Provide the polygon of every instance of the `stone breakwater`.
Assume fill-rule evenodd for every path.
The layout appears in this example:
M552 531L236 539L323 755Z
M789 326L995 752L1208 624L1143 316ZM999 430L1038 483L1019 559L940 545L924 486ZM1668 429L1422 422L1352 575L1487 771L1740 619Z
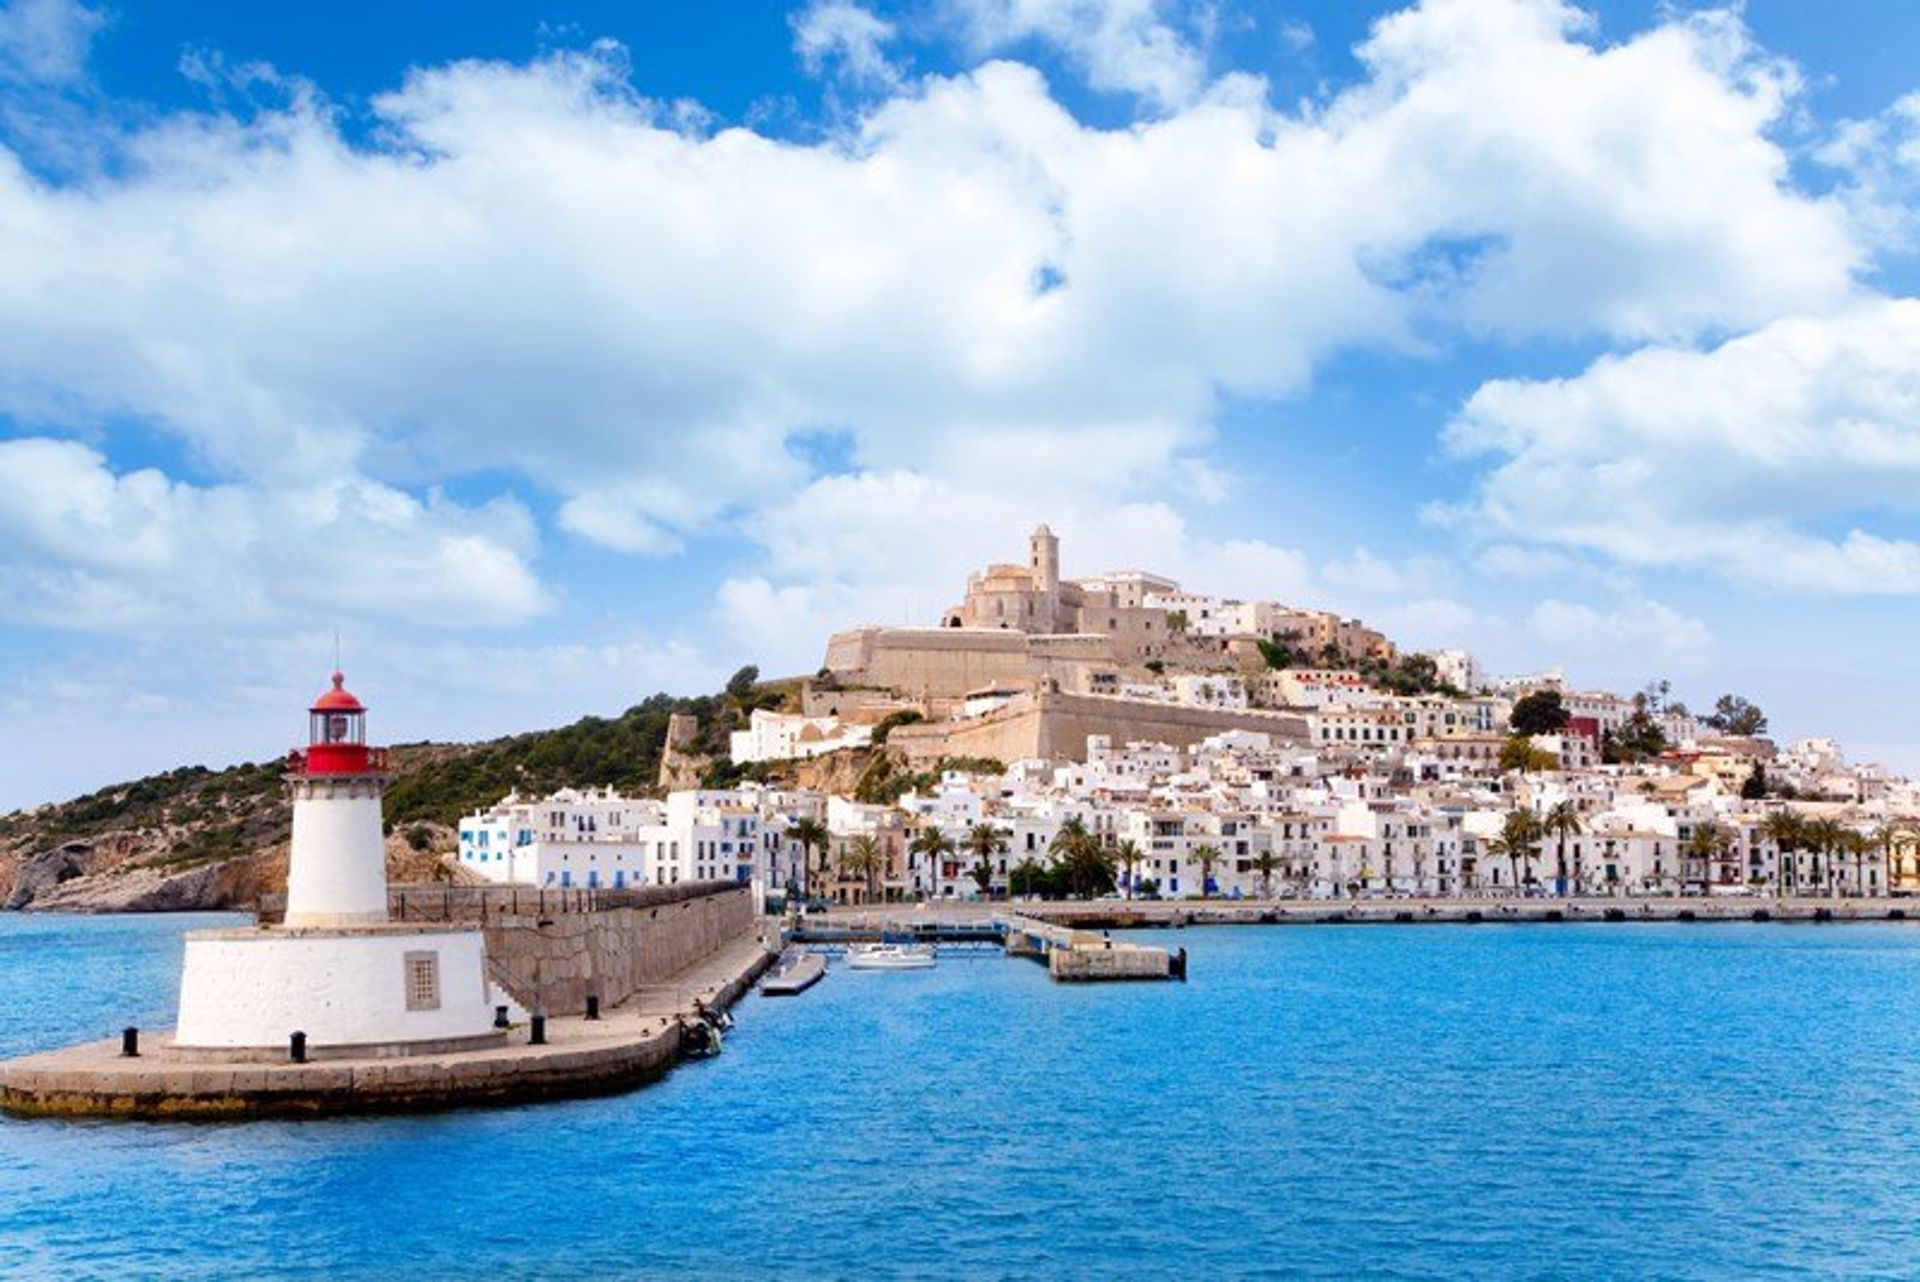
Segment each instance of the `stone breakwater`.
M618 907L583 913L557 913L545 918L531 912L488 916L483 924L492 975L525 1006L559 1016L583 1013L588 995L597 996L603 1009L618 1006L648 986L661 984L753 927L755 918L750 890L736 888L655 906Z
M165 1037L155 1037L139 1058L122 1058L118 1039L22 1057L0 1064L0 1109L20 1116L223 1119L324 1116L511 1104L619 1092L660 1077L681 1059L681 1025L696 1017L696 1003L723 1010L747 991L776 955L759 936L743 936L722 945L663 984L637 989L626 1004L597 1020L568 1016L548 1020L545 1045L532 1045L527 1028L513 1029L505 1045L455 1053L281 1064L189 1058L173 1052Z

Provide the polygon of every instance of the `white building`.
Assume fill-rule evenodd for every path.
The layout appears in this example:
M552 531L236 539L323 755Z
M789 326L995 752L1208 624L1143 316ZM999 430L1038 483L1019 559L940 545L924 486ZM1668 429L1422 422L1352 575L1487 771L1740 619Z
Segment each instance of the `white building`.
M845 748L864 746L870 739L871 725L842 723L836 716L814 717L778 713L758 708L751 715L748 728L730 734L730 758L735 764L807 759Z

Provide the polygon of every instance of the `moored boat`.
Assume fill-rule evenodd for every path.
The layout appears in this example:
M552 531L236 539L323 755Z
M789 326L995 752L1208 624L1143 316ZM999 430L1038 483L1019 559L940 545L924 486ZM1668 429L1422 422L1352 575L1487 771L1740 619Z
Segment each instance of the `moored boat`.
M848 951L848 965L850 969L895 970L932 968L936 963L935 949L929 945L909 945L890 943L851 946Z

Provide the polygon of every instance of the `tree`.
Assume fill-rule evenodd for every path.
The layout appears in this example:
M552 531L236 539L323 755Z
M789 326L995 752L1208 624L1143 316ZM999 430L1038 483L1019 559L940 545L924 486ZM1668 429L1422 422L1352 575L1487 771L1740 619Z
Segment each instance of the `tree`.
M1732 833L1713 821L1706 821L1692 827L1683 850L1684 859L1699 864L1701 872L1698 880L1703 890L1713 884L1713 868L1733 846Z
M926 857L929 865L931 887L937 893L941 872L939 863L956 852L955 844L936 825L927 824L916 833L909 846L910 851Z
M830 840L830 833L822 822L811 816L804 816L793 824L787 834L802 846L803 893L810 894L811 853L814 849L826 847ZM822 872L827 871L823 864Z
M1836 820L1823 818L1811 821L1804 826L1804 839L1816 856L1815 878L1822 883L1824 893L1831 898L1835 890L1834 858L1844 845L1846 829Z
M752 694L759 680L759 669L754 665L749 664L738 669L728 680L725 687L725 693L739 703L745 703Z
M1282 670L1291 667L1300 657L1290 645L1282 641L1261 639L1256 642L1261 655L1268 669Z
M1547 689L1534 691L1517 700L1510 715L1509 724L1516 735L1536 735L1557 734L1565 728L1570 718L1559 691Z
M1757 800L1766 797L1768 788L1768 781L1763 764L1756 762L1753 768L1741 785L1740 795L1743 800Z
M970 873L982 895L990 895L993 875L993 856L1006 850L1003 831L989 823L980 823L971 827L965 840L966 847L975 856L976 862Z
M1582 817L1576 804L1570 800L1563 800L1550 807L1539 822L1542 835L1553 835L1557 841L1557 878L1564 893L1569 873L1566 851L1568 837L1584 832ZM1571 874L1573 886L1577 888L1582 880L1576 854L1576 863Z
M863 879L866 884L868 902L877 902L879 898L879 882L887 861L878 839L872 835L862 834L848 843L841 860L842 871Z
M904 709L887 715L873 725L869 738L869 743L877 747L885 744L894 728L924 721L924 714L914 709Z
M1174 610L1167 613L1166 624L1169 632L1178 635L1185 634L1189 626L1189 619L1184 610Z
M1061 825L1050 845L1050 850L1067 894L1093 896L1111 889L1113 884L1113 858L1078 818L1071 818Z
M1009 894L1016 896L1039 893L1043 888L1044 870L1036 861L1029 857L1024 859L1011 870L1009 877Z
M1530 865L1535 853L1534 845L1543 834L1539 821L1533 812L1524 808L1516 807L1505 816L1500 835L1496 840L1499 856L1507 858L1511 862L1515 888L1533 881ZM1526 866L1524 878L1522 871L1523 862Z
M1261 851L1252 862L1253 870L1260 876L1263 899L1272 899L1273 878L1281 862L1270 849Z
M1633 699L1634 709L1623 721L1620 729L1603 744L1603 758L1611 763L1632 763L1656 757L1668 746L1665 736L1655 717L1660 705L1652 692L1637 693Z
M1132 899L1135 893L1137 882L1135 874L1137 868L1143 861L1143 854L1137 843L1130 839L1120 841L1114 852L1116 862L1123 871L1126 897Z
M1782 809L1766 816L1759 828L1760 834L1775 845L1780 857L1777 861L1779 888L1783 891L1797 888L1797 878L1795 866L1791 856L1807 843L1806 823L1791 810Z
M1202 873L1201 897L1205 899L1210 897L1211 893L1213 869L1222 857L1219 849L1211 844L1202 844L1193 850L1191 858L1200 865Z
M1765 733L1769 720L1758 706L1737 695L1726 694L1719 697L1711 714L1704 718L1706 724L1728 735L1741 736L1756 736Z
M1498 761L1499 768L1504 772L1518 771L1524 773L1554 769L1559 765L1559 759L1552 754L1535 748L1526 736L1516 734L1508 738L1502 745Z

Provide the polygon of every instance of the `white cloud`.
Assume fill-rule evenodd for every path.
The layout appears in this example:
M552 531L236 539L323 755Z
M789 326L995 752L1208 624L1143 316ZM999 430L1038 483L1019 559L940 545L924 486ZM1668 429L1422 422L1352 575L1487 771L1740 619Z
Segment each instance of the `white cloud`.
M82 78L92 41L107 21L102 12L72 0L13 0L0 9L0 80L50 85L70 84Z
M885 53L885 46L895 35L895 26L850 0L815 0L804 10L790 19L794 32L794 46L809 74L821 74L833 64L841 76L856 85L879 88L893 88L899 85L902 75Z
M1920 92L1906 94L1877 116L1862 120L1842 121L1827 142L1816 151L1817 160L1843 174L1846 180L1842 196L1857 225L1860 240L1883 250L1911 252L1916 246L1916 232L1920 230Z
M1204 457L1219 397L1295 395L1327 354L1351 346L1415 344L1419 326L1453 318L1496 328L1628 335L1740 323L1843 294L1853 260L1841 211L1794 193L1766 131L1787 91L1734 28L1684 22L1604 50L1584 44L1568 12L1536 0L1440 0L1382 23L1362 53L1373 77L1312 116L1277 113L1243 85L1215 87L1177 114L1124 129L1090 129L1064 112L1032 70L1000 62L902 91L844 135L811 146L683 127L684 112L639 97L616 50L421 70L377 101L380 147L351 146L311 93L251 118L174 115L121 140L122 161L83 194L37 181L0 152L0 410L59 431L126 415L179 435L226 478L286 486L361 474L407 483L489 469L555 494L566 530L651 555L792 495L808 474L789 442L812 430L845 432L857 467L975 483L1009 450L1127 502L1160 492L1171 474L1205 500L1224 494ZM1436 269L1437 245L1481 247Z
M1177 29L1169 13L1175 7L1164 0L946 0L966 37L978 53L997 52L1030 40L1042 40L1060 49L1076 64L1093 88L1128 93L1157 108L1174 109L1190 103L1201 90L1206 70L1204 51Z
M205 631L244 622L321 622L340 614L409 617L430 624L485 627L522 623L551 603L527 565L534 541L530 517L519 504L505 500L470 509L431 494L425 500L365 479L265 488L232 485L197 487L170 480L151 468L116 475L98 453L74 442L33 438L0 442L0 469L10 497L0 508L0 618L11 623L142 634L185 627Z
M1920 593L1920 544L1856 524L1873 519L1911 520L1920 510L1920 300L1869 300L1830 315L1785 319L1712 349L1654 348L1600 360L1577 378L1491 382L1478 389L1449 428L1449 443L1459 452L1501 457L1455 522L1495 537L1595 551L1625 566L1706 569L1771 591L1904 595Z
M1708 625L1659 602L1633 597L1604 608L1585 603L1550 598L1539 603L1525 620L1528 632L1562 660L1617 673L1626 655L1635 664L1662 663L1680 670L1694 669L1710 657L1715 643Z

